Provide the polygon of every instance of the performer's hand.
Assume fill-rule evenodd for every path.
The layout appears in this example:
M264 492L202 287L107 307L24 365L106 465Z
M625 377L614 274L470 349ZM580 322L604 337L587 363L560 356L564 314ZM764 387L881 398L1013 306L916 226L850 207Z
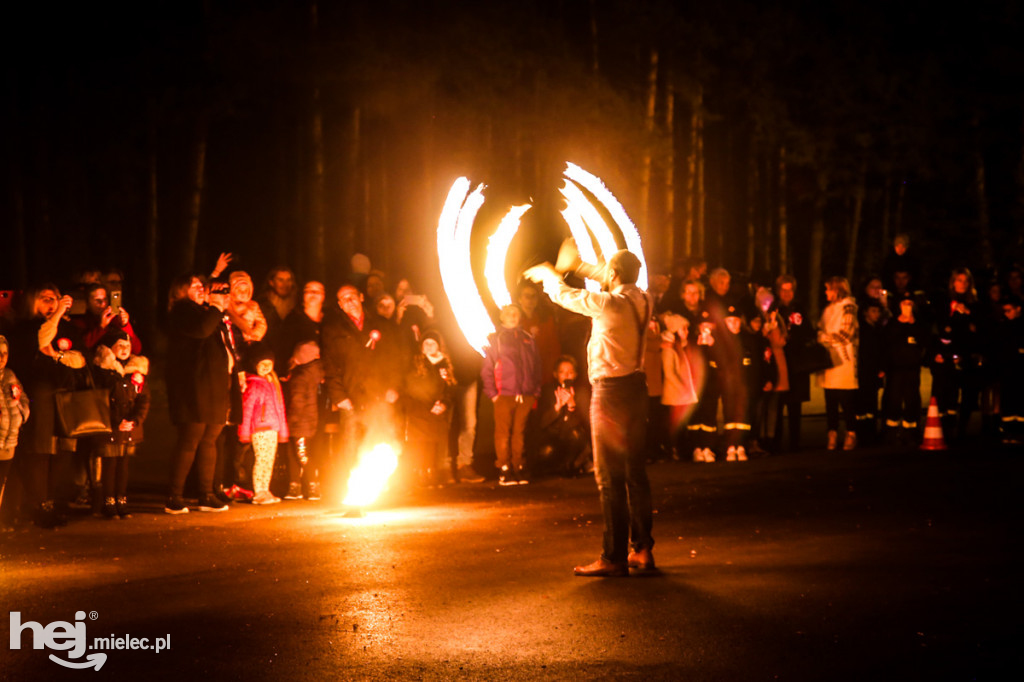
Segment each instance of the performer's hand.
M387 389L385 396L385 401L390 404L394 404L398 400L399 396L398 392L393 389Z
M524 273L525 278L536 283L543 283L552 279L557 281L560 278L558 273L550 263L545 262L527 269Z
M445 404L437 400L431 409L431 413L435 415L440 415L444 413L447 409Z
M354 411L354 405L350 399L347 398L338 403L337 407L342 410L349 412Z
M572 238L568 238L561 244L554 268L556 272L563 275L568 272L576 270L582 262L575 240Z

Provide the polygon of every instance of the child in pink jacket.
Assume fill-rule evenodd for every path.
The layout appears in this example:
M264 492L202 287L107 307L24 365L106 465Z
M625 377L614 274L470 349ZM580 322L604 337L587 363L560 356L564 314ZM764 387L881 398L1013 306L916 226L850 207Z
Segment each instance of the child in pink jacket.
M267 346L253 346L250 351L250 361L255 370L255 374L246 374L246 384L242 399L243 405L243 416L238 428L239 442L252 444L255 457L253 469L254 504L272 504L282 501L270 492L269 488L278 443L287 442L289 436L281 387L274 369L274 355Z

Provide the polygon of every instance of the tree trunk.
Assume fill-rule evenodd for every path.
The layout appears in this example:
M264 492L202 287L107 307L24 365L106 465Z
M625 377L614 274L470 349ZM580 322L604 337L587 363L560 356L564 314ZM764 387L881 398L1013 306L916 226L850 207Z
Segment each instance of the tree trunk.
M877 249L873 250L874 255L873 264L877 262L878 257L886 253L891 243L891 192L892 178L891 174L887 174L885 180L883 195L883 206L881 222L881 249Z
M790 269L788 255L788 234L787 193L787 179L786 148L782 144L779 148L777 172L778 172L777 196L778 214L778 237L779 273L789 273Z
M986 265L993 265L993 251L991 237L991 231L989 207L986 186L986 176L984 158L979 149L975 154L975 190L978 210L977 223L982 261Z
M894 237L902 233L902 221L904 210L906 188L907 184L905 179L901 180L897 194L897 202L894 214L893 233Z
M817 320L820 314L821 291L823 279L822 265L825 231L825 213L827 205L827 195L829 184L829 177L826 171L820 169L817 174L817 191L814 204L809 264L809 277L807 294L810 313L812 320Z
M1015 174L1016 194L1016 212L1015 219L1017 235L1016 242L1017 249L1024 247L1024 144L1022 144L1021 151ZM1024 134L1024 124L1022 124L1021 129L1022 134Z
M150 126L148 164L148 212L146 229L145 250L146 275L144 285L144 297L147 303L145 313L142 317L144 328L153 339L157 325L156 312L159 308L159 223L158 200L158 158L156 148L157 140L155 126L151 119Z
M205 168L208 137L208 121L204 111L200 116L196 129L196 142L194 146L192 188L189 205L188 220L185 232L183 260L181 271L186 272L194 272L196 267L199 224L205 179Z
M755 265L757 237L756 222L756 204L760 182L760 174L758 165L757 144L752 138L748 152L747 169L746 235L747 239L746 268L748 273L753 273ZM766 240L761 247L768 252Z
M704 127L702 88L698 93L695 106L696 114L696 172L695 195L695 210L696 214L695 225L695 240L696 252L704 257L706 248L705 229L706 202L705 187Z
M859 234L862 220L863 206L866 190L866 160L862 160L853 199L854 203L848 243L846 266L846 279L852 283L858 250Z
M314 51L313 60L313 85L311 109L311 153L312 161L310 191L310 202L311 242L308 247L312 250L311 267L312 276L323 282L326 272L325 180L325 158L323 134L323 115L321 102L318 64L315 63L316 55ZM312 0L310 7L310 30L312 47L315 51L318 41L318 0Z
M599 53L598 26L596 12L596 0L590 0L589 6L590 10L590 31L591 71L594 76L599 75Z
M696 98L691 98L691 113L688 123L688 146L686 159L685 214L684 224L683 245L686 257L692 256L695 252L695 237L696 223L695 219L696 201L697 150L698 111Z
M664 194L664 215L665 227L663 231L665 235L664 252L670 266L676 257L676 251L675 234L676 230L675 219L675 167L674 108L675 100L671 77L670 73L666 83L665 131L667 138L665 161Z
M653 234L650 225L651 214L650 209L651 174L656 105L658 65L658 50L653 47L650 51L647 78L647 87L645 107L645 142L641 174L640 203L640 229L643 234Z
M359 219L357 208L359 204L360 191L358 173L361 154L360 144L361 140L361 111L357 106L352 113L352 117L346 157L346 171L342 180L343 184L343 189L340 195L344 202L342 209L344 217L339 243L340 252L338 256L343 262L348 263L348 259L355 253L356 226Z

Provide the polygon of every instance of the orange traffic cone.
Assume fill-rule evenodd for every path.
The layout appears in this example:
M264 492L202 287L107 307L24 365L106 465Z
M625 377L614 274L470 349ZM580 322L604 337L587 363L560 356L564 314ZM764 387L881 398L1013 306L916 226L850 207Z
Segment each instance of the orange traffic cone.
M929 403L921 450L929 450L933 451L946 449L937 402L933 395Z

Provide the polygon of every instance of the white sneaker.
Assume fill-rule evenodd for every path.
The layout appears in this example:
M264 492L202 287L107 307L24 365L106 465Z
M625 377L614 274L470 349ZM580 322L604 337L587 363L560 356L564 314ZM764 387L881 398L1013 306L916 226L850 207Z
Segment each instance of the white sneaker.
M700 448L695 448L693 452L693 461L696 463L701 463L707 461L705 460L704 451Z
M704 448L702 452L703 452L704 461L710 463L714 463L716 460L716 456L714 452L709 448Z
M736 450L736 446L729 446L727 450L726 461L729 462L735 462L737 458Z
M736 449L736 456L737 460L742 462L749 461L744 447L739 445Z
M252 504L257 505L264 505L280 503L281 499L275 496L267 490L260 491L255 494L252 500Z

